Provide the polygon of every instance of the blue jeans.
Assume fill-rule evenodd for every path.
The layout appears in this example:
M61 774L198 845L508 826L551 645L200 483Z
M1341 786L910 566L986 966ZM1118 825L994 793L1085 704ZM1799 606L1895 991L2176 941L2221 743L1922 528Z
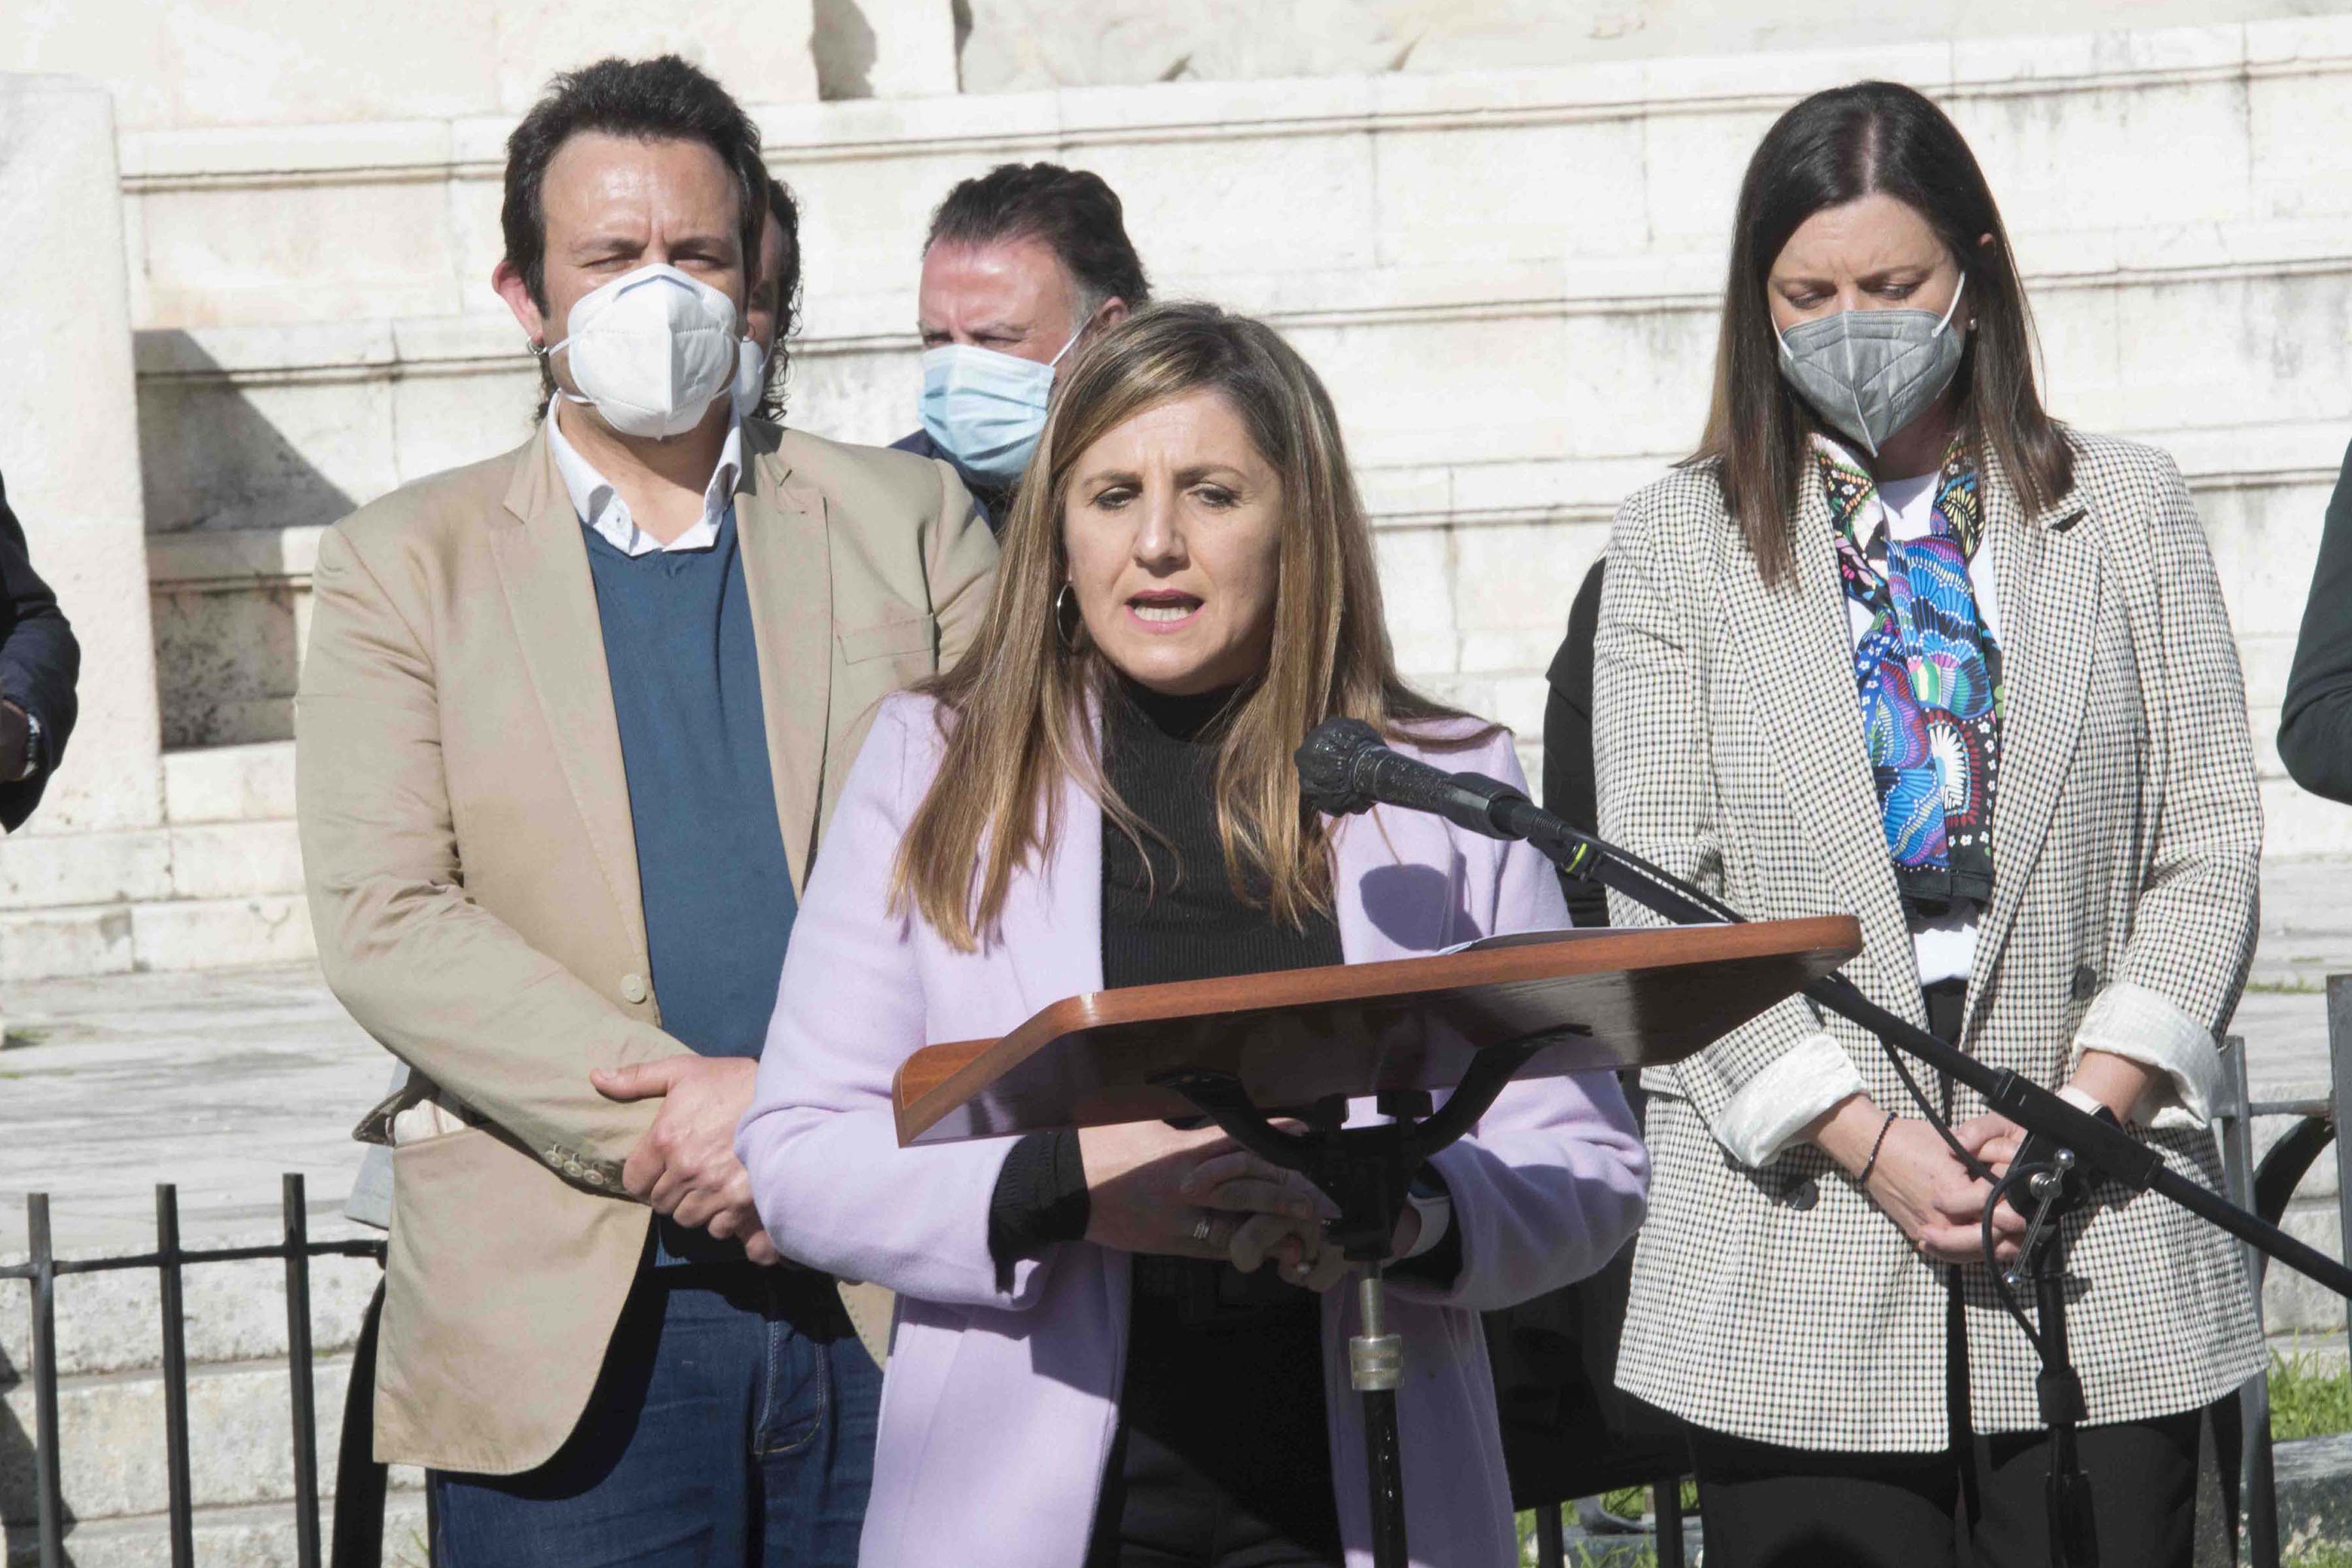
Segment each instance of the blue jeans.
M432 1472L436 1568L594 1568L605 1564L670 1568L853 1567L870 1486L882 1373L854 1334L829 1279L802 1271L736 1265L652 1264L650 1258L630 1296L592 1399L572 1436L548 1463L513 1478Z

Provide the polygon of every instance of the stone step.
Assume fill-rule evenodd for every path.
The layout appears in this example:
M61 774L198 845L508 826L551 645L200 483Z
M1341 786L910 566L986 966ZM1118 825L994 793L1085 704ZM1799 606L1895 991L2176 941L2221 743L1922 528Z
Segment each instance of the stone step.
M307 902L298 890L249 896L69 905L0 912L0 983L51 977L96 975L145 970L203 970L297 962L315 955Z
M166 752L162 758L166 818L174 825L287 821L294 817L296 805L294 752L289 741Z
M289 816L274 819L198 822L123 832L20 835L0 840L0 910L51 908L65 903L148 902L170 900L216 900L301 892L301 858L295 823Z
M195 1510L192 1531L196 1562L238 1568L296 1568L299 1559L291 1500L248 1505ZM165 1568L170 1562L168 1520L161 1514L70 1522L65 1542L73 1568ZM425 1539L425 1511L422 1492L411 1484L408 1489L393 1491L386 1499L383 1561L387 1568L428 1568ZM34 1568L40 1559L33 1524L9 1528L5 1568ZM331 1541L335 1502L331 1497L321 1501L320 1543Z
M56 1282L58 1368L65 1379L155 1371L162 1361L161 1285L157 1270L139 1268L62 1276ZM289 1349L284 1263L268 1260L193 1264L182 1269L184 1346L192 1366L282 1360ZM372 1258L312 1258L310 1297L313 1353L323 1356L346 1352L356 1340L366 1306L383 1275ZM24 1285L0 1280L0 1392L29 1381L31 1372L30 1311ZM228 1239L201 1235L191 1215L184 1221L184 1247L275 1244L277 1229ZM373 1235L330 1217L333 1205L315 1204L313 1235ZM60 1250L72 1258L90 1256L86 1250L67 1250L60 1237Z
M155 1373L67 1379L58 1396L61 1491L68 1514L79 1521L113 1520L163 1513L169 1505L163 1378ZM293 1433L288 1366L281 1361L192 1368L187 1384L191 1496L199 1507L231 1507L277 1503L294 1496ZM37 1516L33 1447L33 1389L22 1382L0 1397L0 1517L14 1531ZM331 1489L350 1369L347 1356L316 1362L312 1376L320 1486ZM407 1488L418 1485L417 1472L404 1469L394 1479Z

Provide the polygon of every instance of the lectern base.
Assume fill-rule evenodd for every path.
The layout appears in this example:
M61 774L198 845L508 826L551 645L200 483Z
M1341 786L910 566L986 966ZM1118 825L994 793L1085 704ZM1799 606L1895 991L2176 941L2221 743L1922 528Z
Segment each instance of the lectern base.
M1269 1111L1255 1105L1238 1077L1220 1070L1181 1069L1157 1076L1151 1081L1181 1094L1242 1146L1279 1166L1300 1172L1335 1205L1339 1215L1326 1224L1327 1236L1363 1269L1358 1283L1360 1332L1349 1340L1350 1382L1363 1405L1374 1568L1408 1568L1401 1440L1395 1401L1404 1356L1402 1338L1388 1331L1383 1276L1412 1178L1431 1155L1460 1138L1482 1117L1511 1079L1552 1037L1484 1047L1442 1109L1432 1111L1432 1096L1420 1090L1381 1094L1377 1104L1387 1123L1347 1128L1348 1102L1343 1096L1322 1100L1301 1116L1303 1132L1276 1129Z

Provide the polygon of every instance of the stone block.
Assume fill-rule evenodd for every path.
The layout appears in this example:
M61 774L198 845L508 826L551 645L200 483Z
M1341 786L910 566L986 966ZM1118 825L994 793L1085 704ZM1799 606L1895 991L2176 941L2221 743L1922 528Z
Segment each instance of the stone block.
M503 150L500 146L485 166L463 166L446 185L456 291L455 310L512 323L511 312L492 285L492 276L505 251L501 223ZM514 326L512 342L520 342L520 329Z
M349 16L292 0L264 0L226 8L191 0L168 5L163 19L172 45L173 122L225 125L431 118L488 107L488 63L495 38L491 7L473 0L433 0ZM397 59L402 68L387 71L384 62Z
M1629 116L1491 129L1466 116L1442 128L1383 131L1375 138L1380 260L1385 264L1463 266L1466 264L1645 249L1650 234L1641 176L1644 123Z
M1571 410L1579 379L1570 339L1577 322L1531 310L1488 317L1466 310L1451 319L1296 325L1286 335L1326 380L1356 460L1391 465L1462 464L1557 456L1562 441L1575 437Z
M186 328L345 321L457 312L462 306L443 171L425 164L402 171L403 177L327 182L311 179L212 186L157 184L140 195L149 316L142 326Z
M793 0L751 7L649 7L625 0L495 0L476 8L494 12L498 109L518 116L540 98L552 75L610 55L634 58L674 51L715 75L740 101L761 103L814 100L817 96L816 70L809 47L813 20L810 0Z
M952 10L928 0L814 0L811 46L820 94L825 100L914 97L955 93L959 89L956 22Z
M2153 78L2138 80L2072 82L2063 90L2012 90L1957 98L1948 106L1978 155L2011 226L2030 231L2105 228L2141 224L2156 212L2179 222L2224 222L2246 215L2247 125L2244 96L2233 84ZM2093 166L2109 173L2095 180L2082 177ZM2164 150L2161 159L2147 156L2154 146Z
M304 887L300 849L294 821L289 817L272 821L203 824L172 827L170 831L172 888L178 898L198 900L243 899L259 895L300 894Z
M156 658L166 743L175 748L291 740L291 702L299 668L308 585L279 579L228 587L169 587L155 593L152 612L157 641Z
M834 439L884 446L918 427L917 400L921 387L917 354L909 348L835 350L822 343L794 345L786 388L788 422L793 426Z
M2273 1337L2341 1335L2346 1328L2346 1306L2341 1299L2287 1268L2273 1266L2266 1270L2263 1287L2264 1329ZM2341 1257L2341 1237L2336 1209L2332 1203L2310 1202L2291 1205L2284 1219L2283 1229L2332 1258Z
M2273 1454L2273 1478L2277 1495L2280 1543L2292 1563L2309 1557L2320 1559L2352 1538L2352 1434L2313 1437L2278 1444Z
M1588 536L1572 545L1545 523L1462 528L1454 532L1453 588L1463 668L1482 671L1540 672L1549 665L1564 633L1568 609L1601 541L1591 536L1595 531L1579 530Z
M425 364L390 387L395 483L404 484L493 457L522 444L534 433L540 383L535 362L520 353L467 363ZM366 504L394 488L389 484L383 489L353 496L356 504ZM521 342L519 330L511 335L514 344Z
M122 905L82 905L0 914L0 982L16 982L44 977L121 973L134 968L134 948L130 910Z
M2263 639L2279 649L2260 672L2249 672L2250 689L2259 700L2274 702L2283 695L2284 672L2307 598L2330 487L2305 483L2263 483L2258 477L2252 482L2191 489L2213 552L2234 626L2242 639Z
M1373 540L1381 570L1385 618L1395 656L1412 681L1425 684L1437 676L1459 668L1454 601L1446 587L1452 577L1452 531L1433 527L1382 529Z
M361 171L438 168L453 158L452 121L442 119L393 118L336 123L200 125L157 129L124 129L119 146L125 187L132 191L205 181L227 174L334 175Z
M194 529L273 529L329 524L396 483L391 367L382 365L344 374L256 378L226 376L150 378L142 383L142 442L150 529L158 532Z
M1747 158L1787 104L1777 100L1769 107L1708 106L1704 113L1649 113L1643 121L1643 158L1638 169L1654 249L1695 249L1717 258L1727 257L1731 220Z
M1492 689L1492 706L1476 716L1502 724L1514 733L1525 777L1540 787L1544 718L1549 687L1540 675L1520 673L1496 677Z
M210 900L183 900L133 906L131 910L136 967L156 970L190 970L295 962L314 956L316 949L306 902L299 893Z
M1008 159L1057 155L1045 148L940 145L924 137L881 163L824 151L771 146L771 168L792 186L801 203L804 279L813 305L835 289L904 289L908 306L898 330L913 332L913 293L919 279L923 239L930 214L953 184ZM1099 171L1118 184L1110 171L1073 153L1061 161ZM1140 247L1145 242L1129 214L1129 232ZM1144 250L1148 268L1158 260L1154 251Z
M0 362L40 370L0 380L0 426L8 500L27 531L32 557L56 590L81 643L80 717L72 746L41 809L48 829L103 830L152 825L160 815L154 672L144 595L133 587L145 578L140 473L132 435L137 420L113 121L105 92L92 84L49 77L0 77L0 211L9 212L10 309L0 316Z
M2310 795L2283 778L2263 781L2261 791L2265 829L2265 854L2282 856L2336 855L2352 851L2352 809Z
M193 1521L193 1542L198 1563L236 1564L236 1568L296 1568L300 1563L290 1501L197 1510ZM73 1523L67 1540L74 1568L168 1568L171 1552L163 1520L153 1516ZM429 1568L425 1532L426 1520L420 1473L395 1468L386 1502L382 1561L389 1568ZM34 1568L38 1560L29 1528L13 1533L5 1560L7 1568ZM335 1500L322 1500L322 1539L331 1539Z
M1246 137L1226 127L1165 141L1089 140L1084 128L1073 128L1057 154L1061 161L1097 171L1122 197L1129 232L1150 267L1200 273L1362 267L1375 262L1380 204L1375 193L1373 136L1361 131Z
M158 1371L162 1362L160 1275L152 1269L68 1275L57 1283L58 1371L67 1379ZM224 1366L285 1362L289 1342L283 1262L273 1260L190 1264L182 1268L184 1347L192 1366ZM310 1261L313 1352L322 1357L347 1353L355 1342L366 1307L383 1273L377 1262L365 1258L319 1258ZM29 1314L13 1310L0 1313L0 1388L19 1384L30 1377ZM108 1248L81 1246L73 1231L74 1214L61 1196L56 1221L60 1257L80 1259L107 1255ZM234 1242L184 1235L183 1247L276 1244L282 1233L274 1226L250 1230Z
M289 742L167 752L163 762L167 818L173 824L262 821L292 818L296 807L293 747Z
M1549 370L1561 405L1560 427L1549 451L1574 459L1613 458L1639 455L1649 458L1647 479L1664 470L1658 456L1672 461L1695 448L1705 427L1718 321L1712 299L1641 311L1574 313L1565 318L1560 362Z
M170 896L170 850L167 832L161 829L137 829L89 834L16 836L0 840L0 910L20 910L63 905L121 901Z
M67 1382L59 1389L60 1476L67 1510L79 1521L162 1513L168 1506L162 1379L152 1373ZM293 1438L288 1368L267 1364L192 1368L188 1384L188 1426L205 1440L191 1443L191 1495L202 1505L217 1507L273 1502L293 1496ZM320 1473L331 1476L350 1365L344 1359L322 1359L313 1375ZM13 1523L34 1517L34 1489L29 1445L0 1444L0 1513ZM0 1395L0 1421L31 1431L33 1389L24 1381Z

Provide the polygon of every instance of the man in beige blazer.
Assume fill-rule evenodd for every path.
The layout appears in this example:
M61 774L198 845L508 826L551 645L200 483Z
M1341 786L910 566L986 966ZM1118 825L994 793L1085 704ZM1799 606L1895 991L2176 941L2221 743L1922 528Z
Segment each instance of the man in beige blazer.
M852 1562L865 1496L878 1377L826 1279L775 1259L731 1150L795 903L831 805L878 700L958 657L983 609L994 545L948 466L782 430L752 417L761 366L741 349L747 268L770 208L755 126L709 77L668 58L600 63L560 79L509 140L499 286L548 371L554 395L541 429L519 450L406 487L341 521L321 539L298 716L300 823L313 916L327 979L356 1018L413 1070L408 1086L363 1122L362 1136L394 1142L394 1207L375 1406L377 1457L432 1470L441 1564Z

